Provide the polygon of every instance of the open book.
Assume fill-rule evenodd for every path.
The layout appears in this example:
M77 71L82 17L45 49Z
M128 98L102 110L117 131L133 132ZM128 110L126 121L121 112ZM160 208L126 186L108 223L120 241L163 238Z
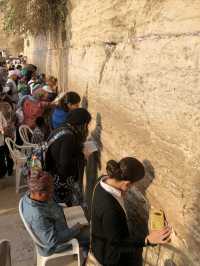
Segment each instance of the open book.
M75 206L66 208L62 209L64 210L65 217L67 222L67 224L69 227L70 228L74 226L74 225L78 223L82 225L87 225L89 224L86 218L82 208L79 206Z

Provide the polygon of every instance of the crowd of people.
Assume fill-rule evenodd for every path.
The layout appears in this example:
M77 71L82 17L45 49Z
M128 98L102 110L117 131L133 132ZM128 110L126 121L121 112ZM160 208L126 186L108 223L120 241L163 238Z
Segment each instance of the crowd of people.
M60 99L58 96L59 92L57 78L51 76L47 76L43 73L38 73L36 66L24 63L13 65L0 64L0 86L1 100L0 105L4 103L9 104L13 114L11 119L7 122L5 111L0 109L0 178L12 174L13 163L4 139L9 137L19 144L23 144L18 131L20 125L27 125L33 132L29 142L36 144L40 147L45 143L46 147L45 154L45 160L43 164L37 164L35 159L27 175L28 192L22 198L22 211L25 219L43 245L43 248L39 247L39 251L44 257L57 252L61 252L70 248L67 242L73 238L77 238L86 258L86 265L97 265L109 266L134 265L133 249L150 245L166 243L170 237L171 229L167 226L161 230L153 231L144 239L132 240L128 229L127 214L124 205L124 196L129 188L146 175L143 164L135 158L129 157L124 158L118 162L113 160L109 161L106 168L107 173L97 180L90 206L86 206L83 195L83 180L84 170L89 155L84 153L84 144L87 140L92 115L85 109L80 107L81 97L76 91L67 91ZM63 209L75 205L79 205L86 209L91 207L91 225L90 229L80 224L76 224L73 228L68 227L64 214ZM88 250L89 254L87 259Z

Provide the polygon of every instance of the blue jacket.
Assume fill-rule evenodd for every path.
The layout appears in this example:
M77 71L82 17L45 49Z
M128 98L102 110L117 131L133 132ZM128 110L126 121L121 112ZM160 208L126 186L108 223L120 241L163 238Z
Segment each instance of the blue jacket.
M53 112L52 115L52 125L53 129L59 128L61 125L67 121L68 113L69 112L67 112L63 109L64 108L56 107Z
M22 204L22 212L24 217L26 221L32 229L34 233L42 244L45 245L45 248L38 247L39 253L43 256L48 256L54 253L57 253L68 250L72 246L66 242L77 236L81 231L78 229L68 228L62 208L56 202L52 200L47 202L41 202L30 199L29 195L27 194L23 197Z

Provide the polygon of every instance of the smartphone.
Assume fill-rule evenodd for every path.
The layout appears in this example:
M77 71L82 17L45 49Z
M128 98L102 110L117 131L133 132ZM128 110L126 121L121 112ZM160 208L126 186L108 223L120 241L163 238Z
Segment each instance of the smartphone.
M164 228L165 226L165 217L164 212L163 210L153 209L152 208L150 215L150 224L151 230L160 230Z

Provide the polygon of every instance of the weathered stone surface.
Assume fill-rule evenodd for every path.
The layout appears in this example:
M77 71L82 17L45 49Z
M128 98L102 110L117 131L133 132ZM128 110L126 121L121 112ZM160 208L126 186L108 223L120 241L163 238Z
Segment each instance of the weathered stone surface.
M21 36L9 34L4 31L3 26L4 28L3 16L0 10L0 50L6 50L8 54L14 56L18 56L19 54L19 53L23 52L23 39Z
M69 15L66 22L66 40L63 44L58 38L53 40L52 36L47 41L43 40L38 43L37 39L30 42L30 47L25 50L31 62L38 63L43 70L58 76L62 88L76 89L83 95L88 94L89 108L93 114L95 127L95 118L97 113L101 116L102 124L102 131L101 135L103 146L102 160L104 171L105 161L112 158L120 158L127 155L133 155L142 160L149 160L154 168L155 172L155 177L149 185L141 185L146 189L145 193L150 203L165 210L168 219L177 234L173 238L171 244L153 253L149 251L146 265L173 265L186 266L199 265L200 227L200 195L199 191L200 179L200 168L199 164L200 148L200 92L199 85L200 15L200 3L196 0L129 0L124 1L116 0L89 0L73 0L69 6Z

